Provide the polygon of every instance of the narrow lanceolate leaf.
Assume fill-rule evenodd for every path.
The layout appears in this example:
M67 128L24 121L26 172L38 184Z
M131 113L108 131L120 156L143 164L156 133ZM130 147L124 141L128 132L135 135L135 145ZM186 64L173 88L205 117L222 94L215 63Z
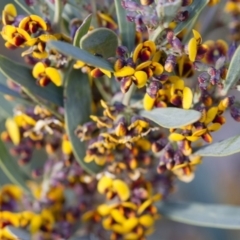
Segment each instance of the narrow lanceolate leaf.
M214 156L218 157L231 155L236 153L240 152L240 135L238 135L233 137L232 137L219 142L214 143L210 145L206 145L195 151L194 154L202 156Z
M121 5L121 1L119 0L115 0L115 4L117 16L118 23L119 29L122 45L127 47L129 51L132 51L134 49L135 43L135 24L131 22L128 21L126 15L126 11Z
M156 108L151 111L141 111L140 114L141 115L151 120L161 126L167 128L177 128L182 127L188 125L197 121L201 118L201 113L197 111L193 110L187 110L171 107L173 108Z
M226 95L231 88L239 81L240 77L240 69L239 65L240 59L240 45L235 52L231 60L227 73L226 79L224 83L223 94Z
M2 169L11 182L21 187L26 193L30 193L28 188L26 185L24 177L22 176L20 171L17 171L18 167L19 168L16 162L10 155L3 142L0 139L0 169Z
M23 0L14 0L15 3L19 5L19 7L21 7L23 11L30 15L33 14L35 14L35 11L27 5L25 1Z
M84 162L85 153L86 153L85 143L81 142L79 138L75 135L75 131L78 125L81 125L88 121L91 113L91 91L88 76L80 71L78 70L71 70L67 79L65 90L65 105L64 103L65 111L65 115L67 131L69 137L73 148L74 155L79 163L85 170L91 174L97 173L101 168L94 163L88 163Z
M116 33L109 29L105 28L99 28L89 32L89 33L82 37L80 44L80 47L94 55L98 54L102 55L105 59L116 55L116 51L118 44L118 38L116 34Z
M10 226L8 227L7 228L7 229L10 233L16 237L16 239L23 240L31 240L31 236L30 233L25 230L19 228L15 228L15 227Z
M16 83L20 85L24 88L28 90L32 93L35 94L43 99L55 104L59 106L63 106L63 88L61 87L56 87L55 85L51 84L50 84L46 87L41 87L36 84L36 80L33 78L31 69L23 65L17 63L1 55L0 56L0 71L8 78L12 80Z
M86 34L87 34L88 31L90 27L91 23L92 16L91 14L87 16L77 30L74 37L73 44L74 46L79 47L80 47L80 42L82 37Z
M224 205L206 204L194 203L172 202L164 202L157 205L160 215L172 220L175 221L192 225L216 228L240 230L240 207Z
M100 57L95 56L91 54L86 51L73 46L71 44L59 41L49 41L48 44L49 47L55 49L60 52L67 56L69 56L73 58L74 59L82 61L89 65L101 68L113 72L113 66L108 62L102 58Z
M4 94L9 95L13 97L19 98L23 98L22 97L19 93L15 91L0 83L0 92Z

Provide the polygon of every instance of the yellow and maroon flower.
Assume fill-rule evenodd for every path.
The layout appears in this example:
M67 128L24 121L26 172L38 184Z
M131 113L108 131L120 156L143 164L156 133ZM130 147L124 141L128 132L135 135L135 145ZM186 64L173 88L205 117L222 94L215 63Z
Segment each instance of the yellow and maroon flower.
M228 45L225 41L220 39L220 40L215 41L215 42L211 40L205 42L204 45L206 45L208 48L207 52L206 52L204 57L203 60L208 63L211 64L215 64L218 58L223 57L221 56L226 56L228 51Z
M27 44L27 42L31 40L31 36L24 30L20 28L15 27L10 25L7 25L3 27L2 33L1 33L3 38L6 42L5 45L6 47L11 49L12 48L22 47Z
M193 62L197 59L199 59L203 58L204 55L207 50L207 46L203 45L202 42L202 38L199 32L193 29L192 31L193 33L193 38L191 38L188 44L187 53L188 51L189 58L191 62Z
M52 82L57 86L61 86L62 84L62 77L60 71L55 68L47 66L47 65L41 62L38 62L34 67L32 73L34 77L35 78L36 78L39 85L44 87L45 86L51 82Z
M36 33L39 29L46 31L47 29L47 25L45 21L40 17L36 15L31 15L22 19L19 24L19 28L23 29L29 33L32 34Z
M225 9L224 10L228 13L235 14L233 15L238 14L239 14L240 10L240 1L238 0L228 0L225 6Z
M12 4L6 4L2 12L2 21L3 25L9 25L13 24L17 15L17 11L14 5Z

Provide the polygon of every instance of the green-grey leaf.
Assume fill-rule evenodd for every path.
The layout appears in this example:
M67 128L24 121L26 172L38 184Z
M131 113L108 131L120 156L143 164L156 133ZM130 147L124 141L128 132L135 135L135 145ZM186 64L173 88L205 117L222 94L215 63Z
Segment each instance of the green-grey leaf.
M24 0L15 0L13 1L19 5L19 7L21 7L23 11L30 15L35 14L35 11L24 2Z
M231 155L236 153L240 152L240 135L239 135L226 139L219 142L214 143L210 145L206 145L195 151L194 154L202 156L213 156L218 157Z
M178 0L173 2L167 3L166 3L163 5L157 5L156 10L157 13L160 20L165 23L170 23L176 16L176 15L182 4L182 0Z
M71 44L59 41L50 41L49 40L48 45L50 48L53 48L60 52L77 60L79 60L84 62L87 64L97 67L102 68L109 71L113 71L113 66L108 62L102 58L95 56L91 54L86 51L73 46Z
M21 240L31 240L31 236L30 233L25 230L17 228L10 226L8 226L7 229L12 234L18 239Z
M240 78L240 69L239 65L240 61L240 45L235 52L231 60L227 73L226 80L224 82L223 94L226 95L231 88L237 83Z
M98 54L102 55L105 59L116 55L116 51L118 44L118 38L116 34L112 30L105 28L98 28L89 32L89 33L82 37L80 44L80 47L94 55Z
M189 7L188 9L189 15L186 21L185 21L178 23L178 24L174 30L174 32L176 35L182 31L183 29L188 28L191 26L193 20L194 21L196 17L196 15L199 15L200 13L208 3L210 1L208 0L199 0L197 1L193 1L193 2ZM164 37L163 39L164 28L160 25L157 29L150 34L150 39L155 42L159 43L162 45L167 43L166 39Z
M134 23L128 21L126 15L126 11L121 5L121 1L119 0L115 0L115 4L117 16L118 23L119 29L122 45L127 47L129 51L133 51L135 44L135 32L136 32Z
M84 162L84 159L86 151L85 144L75 135L75 131L78 125L83 124L88 121L91 113L91 91L88 76L80 71L78 70L71 70L67 79L65 90L64 92L65 96L65 115L67 131L69 137L72 144L74 156L75 156L78 162L85 170L91 174L97 173L101 168L94 163L88 163Z
M22 176L20 171L17 171L19 167L16 162L10 155L3 142L0 139L0 167L4 172L9 179L10 181L19 186L27 193L29 194L30 192L26 184L24 177Z
M201 113L197 111L193 110L187 110L176 108L170 107L172 108L156 108L150 111L141 111L140 114L141 115L153 121L159 125L166 128L177 128L182 127L188 125L197 121L201 118Z
M48 85L48 86L44 88L37 85L35 80L32 75L31 69L23 65L17 63L1 55L0 56L0 71L8 78L12 80L16 83L21 85L22 87L27 89L32 93L42 98L59 106L63 106L63 88L61 87L57 87L53 84L52 83Z
M79 47L80 47L80 42L82 37L86 34L87 34L88 31L90 27L92 18L92 15L91 14L87 16L77 30L74 37L73 44L74 46Z
M216 228L229 229L233 229L240 230L240 207L224 205L206 204L194 203L172 202L164 202L157 205L160 215L172 220L175 221L192 225L208 227Z
M10 96L18 98L22 98L22 97L19 93L15 91L0 83L0 92L4 94L10 95Z

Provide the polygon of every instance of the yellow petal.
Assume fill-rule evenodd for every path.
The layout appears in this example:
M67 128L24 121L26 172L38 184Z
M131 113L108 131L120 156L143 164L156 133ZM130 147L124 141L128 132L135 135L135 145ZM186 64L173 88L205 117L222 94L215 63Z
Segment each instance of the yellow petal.
M196 130L192 135L192 136L196 136L199 137L203 135L205 132L206 134L207 129L199 129L201 130Z
M139 218L139 223L145 227L147 227L147 228L153 225L154 224L154 220L152 216L150 214L146 214L142 216Z
M17 11L14 5L12 4L9 4L5 5L5 6L2 12L2 19L3 25L5 25L9 24L9 23L14 21L14 19L17 15Z
M3 27L1 34L4 40L8 41L8 40L12 39L13 34L16 33L16 27L9 25L7 25Z
M154 55L153 54L152 62L159 62L159 61L161 57L161 52L160 51L156 51Z
M128 219L123 223L123 227L126 232L129 232L133 230L131 229L133 229L137 226L139 222L138 218L134 217Z
M109 205L105 204L100 204L102 205L99 205L97 209L98 213L102 216L106 216L110 214L111 208Z
M127 66L126 66L122 68L118 71L113 74L117 77L124 77L133 75L135 71L134 68Z
M135 210L137 209L137 208L136 204L135 204L131 202L124 202L120 204L123 205L121 206Z
M134 51L133 56L133 62L136 63L138 56L140 52L143 47L143 44L141 43L139 44L138 44Z
M30 225L30 232L33 234L39 231L40 228L42 224L42 217L39 215L35 215L32 219Z
M184 87L183 92L183 99L182 106L183 104L183 109L188 109L190 108L192 104L193 96L192 90L188 87Z
M157 62L153 62L152 65L154 68L154 73L153 71L154 75L158 75L162 74L164 69L162 65L163 64L161 64Z
M207 115L205 121L204 122L206 125L213 121L216 116L218 111L218 107L214 107L210 108L207 112Z
M124 236L124 240L138 240L139 239L139 235L136 233L132 232L130 233L129 233L125 235Z
M189 56L190 61L194 62L196 58L197 54L197 40L195 38L191 38L188 44L188 48Z
M47 42L53 40L57 40L57 37L53 36L55 35L47 34L43 34L39 36L39 39L43 42Z
M152 62L150 61L146 61L142 63L137 66L136 69L137 71L147 67L151 65Z
M113 181L113 188L115 192L117 192L118 195L121 200L124 201L128 200L128 199L130 196L130 190L128 186L124 181L118 179Z
M139 215L143 213L152 203L153 202L152 199L149 199L147 200L140 205L140 207L139 207L137 212Z
M73 68L78 69L82 68L84 65L85 67L85 63L82 61L79 60L77 61L76 62L73 66Z
M151 53L151 55L155 54L156 50L156 46L154 42L150 40L147 40L149 41L145 41L143 44L143 47L148 47L150 49Z
M60 73L60 71L55 68L51 67L47 67L45 70L46 74L51 81L57 86L61 86L62 84L62 77Z
M141 88L145 86L148 79L148 78L147 74L143 71L136 71L134 75L136 79L135 81L134 79L134 83L138 86L136 87Z
M103 176L99 181L97 187L99 193L104 194L106 190L107 189L111 187L113 183L113 182L112 178L106 177L108 176Z
M11 197L16 200L20 200L22 198L23 194L23 193L22 189L15 185L11 184L7 184L3 186L1 192L0 190L1 195L4 195L4 192L10 193Z
M169 140L172 141L181 141L186 138L181 134L177 133L171 133L169 136Z
M148 93L145 93L143 101L143 106L145 110L151 110L153 107L156 99L151 97L150 97Z
M107 70L100 68L101 72L105 74L108 78L111 78L111 72Z
M48 57L48 53L45 51L41 53L42 52L38 52L34 51L32 54L32 57L39 59L44 59Z
M106 218L102 221L102 223L103 227L107 230L110 230L112 226L111 227L112 222L112 218L110 217Z
M6 121L5 126L8 133L14 145L18 145L19 144L21 139L20 132L19 128L17 124L12 118L8 118Z
M223 126L219 123L215 123L211 124L211 125L207 127L208 131L213 132L213 131L217 131Z
M198 45L202 43L202 38L199 32L193 29L192 31L195 39L196 39Z
M117 209L113 209L111 212L111 215L115 222L122 224L126 221L126 219L121 212Z
M62 152L67 155L70 155L72 152L72 145L70 141L68 140L63 140L62 143Z
M45 68L46 68L44 64L42 62L38 62L33 68L32 75L33 73L34 78L38 78L39 76L40 75L44 73L45 73Z
M45 21L40 17L37 15L30 15L31 20L36 22L40 25L42 29L46 31L47 29L47 25Z
M27 41L31 40L31 36L26 32L28 31L24 31L26 30L20 28L16 28L16 31L23 36L26 41Z
M198 140L200 138L197 136L186 136L186 139L189 141L194 142Z

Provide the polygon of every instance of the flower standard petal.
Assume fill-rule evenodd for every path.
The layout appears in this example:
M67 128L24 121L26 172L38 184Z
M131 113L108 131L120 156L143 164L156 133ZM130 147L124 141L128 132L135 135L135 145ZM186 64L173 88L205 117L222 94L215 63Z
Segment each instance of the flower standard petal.
M42 62L38 62L33 68L32 75L33 73L34 78L39 78L40 75L45 73L45 68L46 68L44 64Z
M183 102L182 100L183 109L188 109L190 108L192 104L193 96L192 90L188 87L184 87L183 92Z
M145 86L148 79L148 78L147 74L143 71L136 71L134 74L135 80L134 78L134 83L136 84L138 88L141 88Z
M126 221L126 219L122 213L117 209L113 209L110 213L115 222L122 224Z
M15 119L9 118L6 121L5 126L12 141L14 145L18 145L20 143L21 137L19 128L17 124L14 120Z
M154 220L152 216L150 214L146 214L142 216L139 218L139 223L145 227L147 227L147 228L153 225L154 224Z
M112 178L106 177L108 176L103 176L99 181L97 187L99 193L104 194L107 189L111 187L112 187L113 182Z
M118 195L121 200L121 201L125 201L129 199L131 192L130 194L130 190L127 184L121 180L117 179L115 180L113 180L113 188L114 190Z
M143 43L139 43L141 44L138 44L134 51L133 56L133 62L136 63L137 59L138 59L139 55L140 52L143 47Z
M151 110L153 107L156 99L151 97L148 93L145 93L143 101L143 105L145 110Z
M126 66L122 68L121 69L114 73L115 77L124 77L133 75L135 71L134 68L127 66Z
M188 44L188 48L189 56L190 61L194 62L196 58L197 52L197 40L195 38L191 38Z
M59 71L55 68L51 67L47 67L45 70L47 77L57 86L61 86L62 84L62 77Z
M213 121L216 116L218 111L218 107L214 107L210 108L207 112L207 115L205 121L204 122L206 125Z
M202 43L202 38L200 33L194 29L192 31L195 39L196 39L198 45Z

